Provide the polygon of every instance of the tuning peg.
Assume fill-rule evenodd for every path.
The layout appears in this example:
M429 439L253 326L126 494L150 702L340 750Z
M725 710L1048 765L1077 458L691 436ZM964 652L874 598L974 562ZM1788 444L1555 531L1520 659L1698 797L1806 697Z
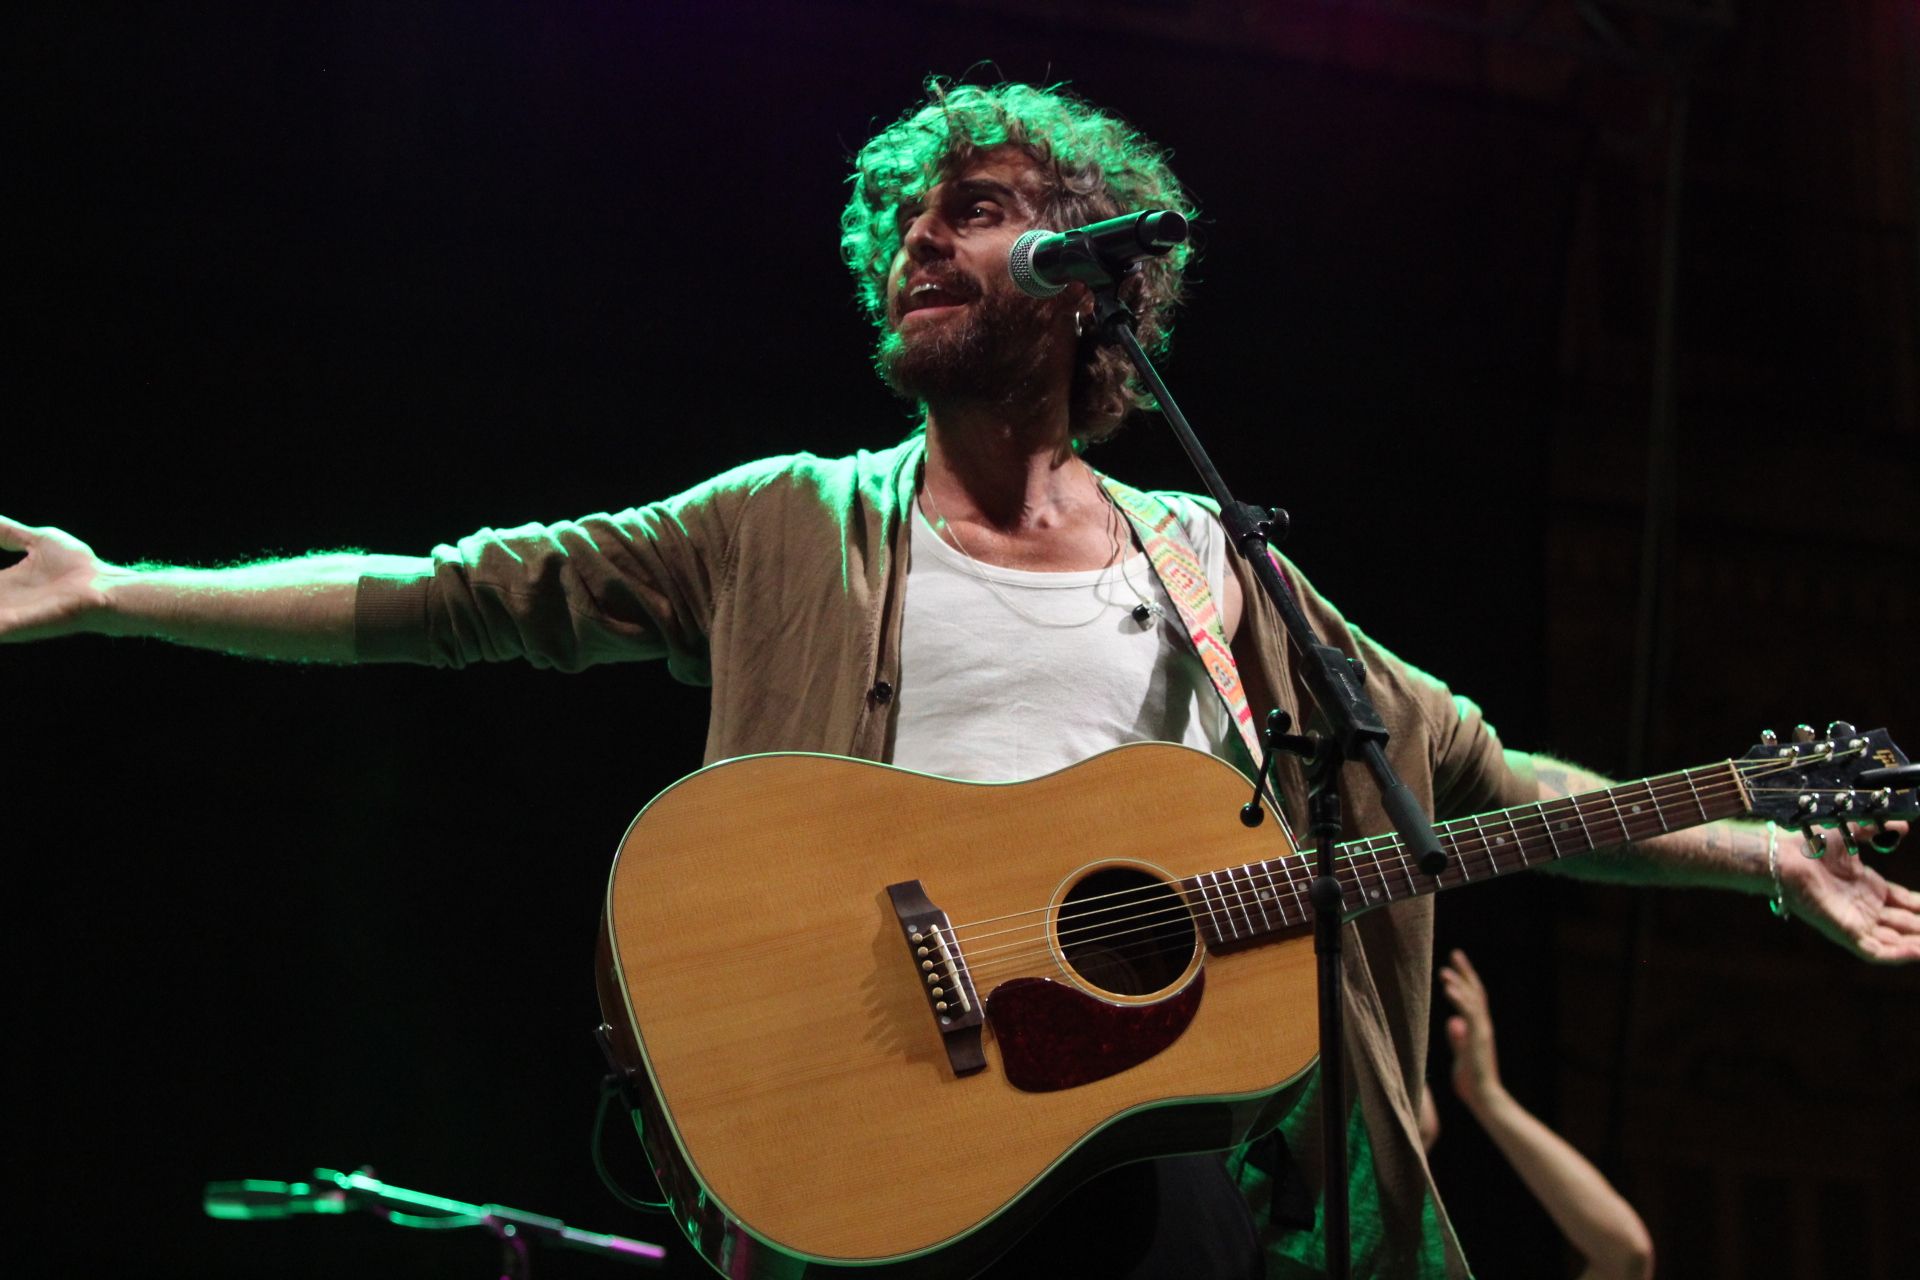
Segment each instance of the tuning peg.
M1807 854L1809 858L1817 859L1822 857L1826 851L1826 845L1824 837L1814 825L1808 824L1801 827L1800 831L1808 845Z
M1837 828L1842 838L1845 849L1849 856L1858 857L1860 852L1855 834L1850 824L1843 823Z
M1827 726L1826 733L1828 738L1836 740L1850 739L1856 735L1857 731L1854 725L1841 719L1832 722Z
M1778 745L1778 735L1772 729L1763 729L1759 735L1760 745L1771 748Z
M1814 740L1816 735L1812 727L1806 724L1801 724L1796 726L1793 732L1793 741L1797 743L1810 743Z

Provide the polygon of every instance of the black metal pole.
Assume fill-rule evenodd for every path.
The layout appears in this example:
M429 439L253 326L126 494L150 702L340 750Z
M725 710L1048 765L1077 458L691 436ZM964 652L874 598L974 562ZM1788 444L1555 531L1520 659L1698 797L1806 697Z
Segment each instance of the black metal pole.
M1097 334L1104 340L1121 346L1152 393L1208 493L1218 505L1231 544L1249 564L1303 658L1301 676L1330 728L1314 755L1310 824L1319 844L1319 868L1309 895L1315 911L1320 1029L1320 1081L1323 1112L1323 1230L1330 1278L1344 1280L1350 1273L1348 1177L1344 1091L1343 992L1340 950L1344 909L1334 860L1341 820L1339 773L1345 759L1363 760L1375 778L1387 814L1424 874L1438 876L1446 860L1427 815L1385 758L1386 728L1362 689L1365 667L1319 639L1269 553L1268 538L1277 516L1236 502L1134 333L1132 314L1117 295L1129 265L1122 264L1106 283L1094 286Z

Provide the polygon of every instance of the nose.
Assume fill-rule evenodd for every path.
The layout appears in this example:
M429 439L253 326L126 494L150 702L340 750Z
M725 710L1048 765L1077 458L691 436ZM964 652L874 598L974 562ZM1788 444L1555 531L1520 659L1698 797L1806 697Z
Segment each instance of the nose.
M903 237L903 247L909 258L917 262L950 256L952 247L949 229L934 208L929 207L911 218Z

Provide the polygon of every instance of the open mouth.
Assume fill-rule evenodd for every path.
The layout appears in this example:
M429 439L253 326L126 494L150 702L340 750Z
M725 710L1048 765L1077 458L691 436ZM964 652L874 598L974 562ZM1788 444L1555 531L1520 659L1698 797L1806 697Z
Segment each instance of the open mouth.
M965 305L972 300L972 295L953 284L936 281L923 281L909 287L901 303L900 314L902 319L917 313L951 309Z

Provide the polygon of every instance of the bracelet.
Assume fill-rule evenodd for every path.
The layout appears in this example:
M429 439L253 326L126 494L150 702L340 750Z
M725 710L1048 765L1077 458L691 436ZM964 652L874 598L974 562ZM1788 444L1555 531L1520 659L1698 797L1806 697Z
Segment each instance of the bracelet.
M1775 823L1768 821L1767 826L1769 840L1768 849L1768 863L1773 889L1773 893L1769 906L1772 913L1778 918L1785 920L1790 918L1790 912L1785 902L1783 885L1780 877L1777 852L1778 842L1778 829Z

